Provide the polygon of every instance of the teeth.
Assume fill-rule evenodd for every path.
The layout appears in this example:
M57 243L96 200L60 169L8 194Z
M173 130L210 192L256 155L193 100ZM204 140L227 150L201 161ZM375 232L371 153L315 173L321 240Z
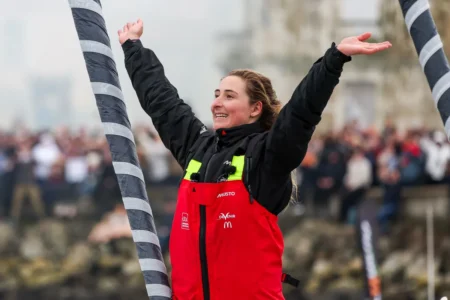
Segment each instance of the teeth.
M215 114L215 117L223 117L224 118L228 116L225 114Z

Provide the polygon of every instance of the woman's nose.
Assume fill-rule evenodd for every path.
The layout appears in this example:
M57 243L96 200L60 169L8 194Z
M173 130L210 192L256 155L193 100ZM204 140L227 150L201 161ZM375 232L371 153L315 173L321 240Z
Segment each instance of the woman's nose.
M221 97L216 97L213 102L213 107L217 107L222 106L222 102Z

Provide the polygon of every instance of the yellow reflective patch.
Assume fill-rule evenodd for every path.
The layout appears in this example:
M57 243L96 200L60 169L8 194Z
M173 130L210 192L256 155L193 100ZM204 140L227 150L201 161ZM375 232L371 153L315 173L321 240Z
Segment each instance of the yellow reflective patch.
M183 179L190 180L192 174L195 173L199 172L200 169L202 164L200 164L202 163L197 161L193 159L189 162L187 169L186 168L186 173Z
M228 177L228 181L231 181L242 180L243 171L244 171L245 156L244 155L242 156L233 156L231 164L232 165L236 167L236 172ZM202 165L202 163L195 160L191 160L188 165L185 176L184 177L185 180L190 180L192 174L195 173L199 172L200 169Z
M243 170L244 170L245 156L243 155L241 156L233 156L233 157L231 165L235 166L236 168L236 172L228 177L228 181L231 181L242 180Z

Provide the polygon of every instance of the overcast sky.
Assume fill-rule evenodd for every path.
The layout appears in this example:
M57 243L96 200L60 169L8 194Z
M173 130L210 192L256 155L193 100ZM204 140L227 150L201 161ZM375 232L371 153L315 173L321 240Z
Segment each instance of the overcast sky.
M168 77L177 88L181 96L193 104L198 115L204 122L209 119L209 102L221 75L217 69L214 42L218 32L241 29L244 19L241 0L112 0L102 1L104 13L121 82L128 108L128 113L132 122L147 121L148 118L139 106L123 63L123 53L117 40L117 30L127 22L141 17L146 25L143 39L144 45L153 49L163 62ZM23 87L23 82L38 78L66 78L72 85L67 97L71 99L72 123L76 125L99 123L98 115L72 19L67 0L24 0L18 1L0 0L0 32L3 44L0 48L0 103L0 127L10 126L11 120L18 116L32 124L45 124L44 120L39 120L35 110L39 105L33 96L31 91ZM362 0L336 0L343 3L347 18L374 18L374 7L361 8ZM60 109L55 107L55 114L61 114ZM367 4L378 2L376 0L367 0Z
M242 17L239 0L222 0L218 1L204 0L173 0L169 1L157 0L127 0L114 2L114 6L103 0L103 9L122 86L126 99L130 120L140 121L148 119L139 106L123 63L123 53L117 40L117 30L127 22L141 17L145 23L144 45L153 49L164 63L168 77L177 88L182 96L192 102L205 100L212 97L214 88L220 76L216 67L214 53L214 37L217 32L241 28ZM6 120L17 114L33 123L35 119L32 96L19 85L26 78L64 77L70 76L72 100L76 123L96 122L98 116L69 7L66 0L28 0L20 1L0 0L0 31L8 44L4 49L0 49L0 69L3 70L0 76L0 103L4 109L0 109L0 126L5 126ZM198 112L202 119L209 117L207 108L203 104Z

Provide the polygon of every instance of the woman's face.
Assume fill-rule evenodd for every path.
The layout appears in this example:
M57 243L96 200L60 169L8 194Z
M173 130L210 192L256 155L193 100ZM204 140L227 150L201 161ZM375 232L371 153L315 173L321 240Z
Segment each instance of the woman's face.
M219 88L215 90L215 98L211 106L211 110L213 118L213 126L214 130L221 128L229 128L245 124L253 123L261 113L262 109L262 103L258 102L254 104L250 104L250 100L246 90L246 83L242 78L235 76L226 76L220 83Z

